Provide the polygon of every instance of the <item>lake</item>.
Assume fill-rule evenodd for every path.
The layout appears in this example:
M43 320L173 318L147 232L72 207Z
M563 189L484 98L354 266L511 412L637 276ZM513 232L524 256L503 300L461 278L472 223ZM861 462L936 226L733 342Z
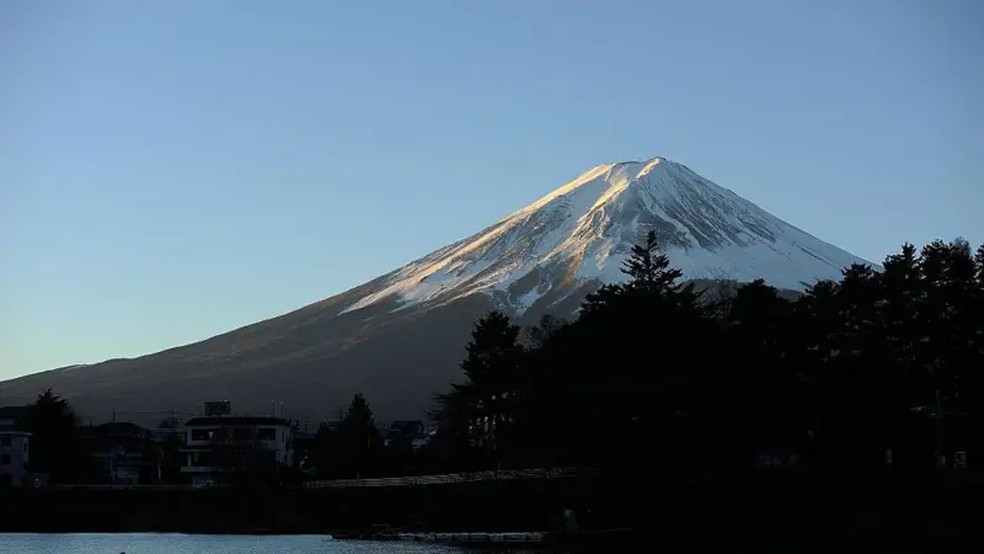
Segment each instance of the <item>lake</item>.
M466 552L466 550L448 546L400 542L338 541L327 536L311 535L284 535L262 536L235 535L140 534L0 534L0 552L6 554L21 553L44 554L194 554L257 554L261 553L304 554L428 554Z

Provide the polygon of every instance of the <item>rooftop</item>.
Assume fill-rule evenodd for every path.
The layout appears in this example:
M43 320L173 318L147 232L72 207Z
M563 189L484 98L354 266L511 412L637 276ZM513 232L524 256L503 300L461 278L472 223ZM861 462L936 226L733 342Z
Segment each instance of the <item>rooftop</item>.
M196 426L213 426L236 425L262 425L285 426L290 426L290 422L286 419L269 416L214 416L210 417L196 417L189 420L184 425L189 427Z
M26 418L28 411L28 406L15 406L0 406L0 420L14 420L21 421Z

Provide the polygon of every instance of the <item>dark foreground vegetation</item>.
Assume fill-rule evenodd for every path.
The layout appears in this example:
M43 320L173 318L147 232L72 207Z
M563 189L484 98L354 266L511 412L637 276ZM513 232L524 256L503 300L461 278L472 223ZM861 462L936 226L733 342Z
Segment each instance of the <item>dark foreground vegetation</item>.
M368 401L359 394L337 426L324 428L299 452L296 467L265 481L245 472L242 481L222 490L141 491L51 490L0 491L0 526L3 530L257 532L339 532L384 524L407 530L558 530L564 510L574 510L580 530L622 529L645 534L645 545L708 545L840 550L866 544L901 551L935 551L945 541L959 541L984 521L978 499L984 491L984 246L974 252L965 241L935 242L919 250L908 244L878 267L847 267L840 282L819 282L793 300L758 280L723 296L682 283L651 235L626 261L627 283L606 286L587 298L574 322L547 317L536 327L523 330L501 313L489 313L475 324L460 382L436 398L433 433L425 446L381 440ZM301 480L573 466L580 476L560 481L485 482L421 487L302 489ZM32 408L30 421L38 443L32 462L58 482L73 482L79 467L70 410L48 392Z
M892 470L984 469L984 245L974 253L965 241L934 242L918 252L911 244L886 259L881 271L860 264L845 269L840 282L818 282L792 302L759 280L741 287L731 298L712 298L678 282L681 272L670 268L651 233L646 244L636 247L624 266L629 282L605 287L587 298L576 322L548 318L525 334L499 312L478 320L462 367L468 379L441 398L439 444L448 463L462 467L488 467L574 465L682 476L739 472L754 467L794 466L824 473L880 475Z

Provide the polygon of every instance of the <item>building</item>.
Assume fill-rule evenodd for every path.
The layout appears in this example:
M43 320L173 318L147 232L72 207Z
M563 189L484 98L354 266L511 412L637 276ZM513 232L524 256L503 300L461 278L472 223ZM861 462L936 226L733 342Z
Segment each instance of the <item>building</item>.
M236 474L246 472L263 473L274 471L281 466L290 465L293 461L294 426L286 419L269 416L240 416L223 414L197 417L186 422L183 429L185 445L181 450L182 458L180 472L183 480L198 485L220 484L227 482Z
M293 449L294 456L292 464L303 472L309 473L313 471L311 458L311 454L317 443L318 434L314 432L298 430L294 432Z
M111 422L100 425L82 428L82 440L84 453L91 463L92 473L87 480L92 483L120 485L131 485L154 482L158 472L154 461L156 457L153 452L155 448L150 431L130 422Z
M27 418L29 407L27 406L2 406L0 409L0 427L6 428L11 427L23 427Z
M19 487L24 486L29 473L29 450L31 433L13 428L0 428L0 487Z
M9 406L0 408L0 487L20 487L28 485L29 471L30 442L31 434L25 430L22 425L26 414L26 406Z

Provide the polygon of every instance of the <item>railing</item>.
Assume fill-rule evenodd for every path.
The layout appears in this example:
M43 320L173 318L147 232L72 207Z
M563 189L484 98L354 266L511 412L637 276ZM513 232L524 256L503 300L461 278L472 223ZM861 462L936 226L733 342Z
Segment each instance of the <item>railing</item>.
M322 480L305 482L302 487L310 489L329 488L378 487L397 487L431 485L454 484L487 481L540 480L559 479L577 476L576 468L570 467L559 468L523 469L430 475L357 479Z
M227 488L229 485L219 484L198 485L190 484L164 484L158 485L136 484L55 484L46 488L57 490L78 490L76 491L91 490L95 491L104 490L133 490L156 491L196 491L204 489L221 488Z
M304 489L399 487L445 485L492 481L547 480L571 478L579 474L578 468L570 467L550 468L479 471L475 472L375 478L307 481L302 485ZM226 484L182 484L178 485L112 484L83 484L71 485L58 484L48 487L55 490L103 490L194 491L207 489L228 488Z

